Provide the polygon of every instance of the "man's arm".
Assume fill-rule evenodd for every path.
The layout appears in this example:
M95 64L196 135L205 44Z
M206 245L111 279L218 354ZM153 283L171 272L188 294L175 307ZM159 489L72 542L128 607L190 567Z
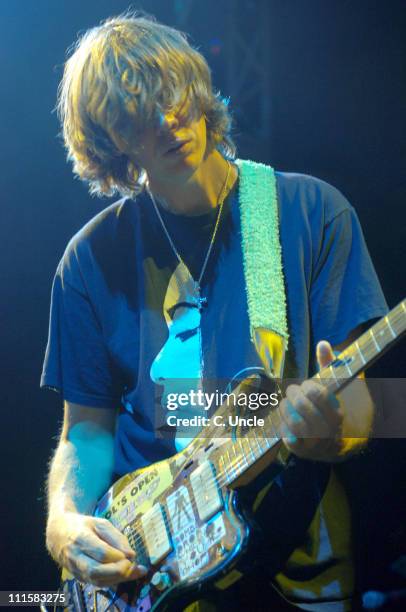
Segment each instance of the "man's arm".
M47 547L51 555L60 565L65 567L78 579L100 586L110 586L119 582L139 577L144 572L142 567L134 565L134 554L126 538L108 520L90 516L97 501L110 485L113 470L114 440L116 413L112 409L93 408L65 402L64 419L60 440L51 464L48 481L48 503L49 511L46 532Z
M372 430L374 415L374 407L363 374L345 388L335 397L331 395L320 385L310 380L298 385L290 385L287 390L286 399L281 404L282 419L286 425L284 441L289 450L305 459L335 462L341 461L365 447ZM320 368L327 366L334 357L358 337L363 329L357 328L344 343L333 348L326 342L320 342L317 347L317 358Z

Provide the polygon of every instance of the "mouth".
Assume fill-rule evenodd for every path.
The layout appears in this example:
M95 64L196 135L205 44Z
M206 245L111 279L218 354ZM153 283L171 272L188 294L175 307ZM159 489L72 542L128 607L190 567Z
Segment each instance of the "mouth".
M165 150L165 155L169 155L182 152L184 146L190 142L190 140L176 140L169 143L169 148Z

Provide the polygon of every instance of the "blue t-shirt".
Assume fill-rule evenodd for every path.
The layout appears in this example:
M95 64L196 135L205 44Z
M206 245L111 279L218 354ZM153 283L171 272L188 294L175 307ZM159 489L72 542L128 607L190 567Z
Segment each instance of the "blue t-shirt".
M71 240L58 267L53 286L49 335L41 385L57 389L67 401L88 406L119 408L116 444L115 471L120 475L173 454L175 440L158 438L154 429L169 393L179 392L187 380L199 387L199 380L226 381L258 369L261 365L250 338L242 257L237 185L226 200L218 233L202 281L202 295L207 298L207 306L200 310L186 304L192 276L198 278L210 241L215 213L197 217L177 216L162 209L163 218L186 268L180 263L163 230L149 197L145 194L136 200L124 199L110 206L95 217ZM315 371L315 345L322 338L339 345L360 324L385 314L387 309L355 212L344 197L333 187L315 178L297 174L276 173L283 266L286 290L290 342L285 367L290 377L305 378Z
M199 277L210 241L217 212L193 218L160 211L180 259L172 248L147 194L115 203L96 216L71 240L57 269L53 285L49 336L41 384L60 391L65 400L86 406L119 409L115 449L115 473L119 476L169 456L188 441L176 434L161 437L155 430L172 394L211 385L211 389L258 371L262 367L250 338L241 244L241 229L237 184L225 202L219 229L201 283L202 295L208 302L201 310L189 303L194 279ZM285 370L289 377L308 378L315 370L315 346L323 338L338 346L359 325L386 314L387 308L354 210L335 188L313 177L295 174L276 173L282 255L290 338ZM349 598L353 589L348 502L329 465L292 458L284 472L278 476L266 497L268 504L260 491L254 504L258 521L267 528L264 550L258 555L274 576L278 586L285 596L311 611L315 601L320 611L321 601L338 603L334 610L350 610Z

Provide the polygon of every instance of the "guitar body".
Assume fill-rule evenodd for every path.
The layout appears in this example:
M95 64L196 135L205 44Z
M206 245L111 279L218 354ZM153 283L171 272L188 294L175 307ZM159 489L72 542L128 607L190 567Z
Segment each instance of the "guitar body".
M215 457L220 451L224 453L225 445L233 446L230 440L211 441L206 448L200 439L200 448L194 443L169 459L126 475L114 484L99 502L95 510L95 516L106 518L126 536L136 553L136 562L149 568L148 574L140 581L120 585L116 591L78 582L65 571L62 576L64 589L71 603L67 610L104 610L110 604L109 610L124 610L140 612L168 608L174 597L192 601L199 590L214 578L218 579L230 570L247 545L250 528L238 511L236 502L237 494L225 481L223 486L215 480Z

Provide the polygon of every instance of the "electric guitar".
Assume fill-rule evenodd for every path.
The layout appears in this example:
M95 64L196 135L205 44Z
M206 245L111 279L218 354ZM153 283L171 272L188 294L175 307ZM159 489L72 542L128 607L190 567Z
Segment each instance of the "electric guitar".
M245 484L272 462L278 461L278 452L284 447L279 435L280 423L277 410L268 410L261 430L224 426L224 438L217 438L219 429L213 425L213 418L184 450L168 459L124 476L113 485L97 504L94 515L106 518L127 537L136 554L136 562L148 567L148 574L140 580L119 585L116 590L81 583L63 570L62 585L68 603L64 609L69 611L124 610L134 612L146 612L168 609L175 598L192 601L203 585L214 582L230 572L247 546L251 527L241 515L237 505L237 487ZM336 394L395 343L406 332L406 299L350 345L328 366L320 371L312 378ZM226 420L230 408L224 404L213 415ZM252 383L248 380L242 383L246 390Z

